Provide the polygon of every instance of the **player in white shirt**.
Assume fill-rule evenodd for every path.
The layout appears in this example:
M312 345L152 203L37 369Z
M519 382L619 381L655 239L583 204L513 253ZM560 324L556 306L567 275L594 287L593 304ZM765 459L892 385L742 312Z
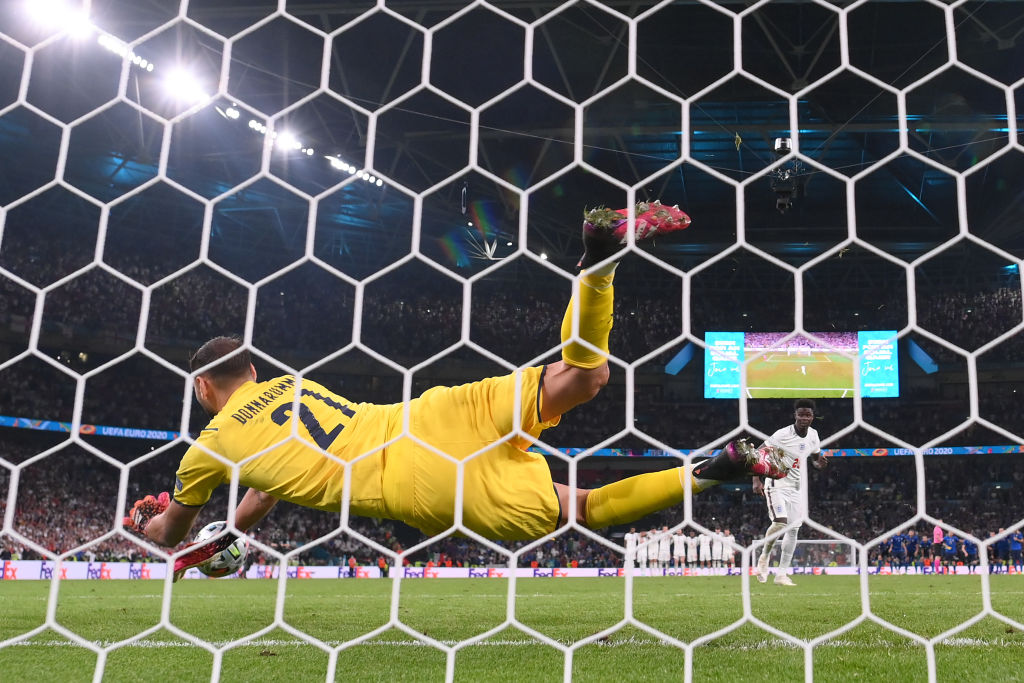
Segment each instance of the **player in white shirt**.
M716 527L714 533L711 538L711 552L712 566L717 568L723 566L723 542L720 528Z
M735 542L735 538L729 529L725 529L723 536L723 557L724 565L729 568L733 568L735 565L735 551L733 545Z
M699 563L699 548L698 550L699 541L694 531L691 530L686 540L686 552L687 566L691 568L697 567Z
M623 537L623 541L625 550L624 561L624 568L629 568L633 567L635 561L637 541L638 536L635 527L631 527L629 532L625 533Z
M703 567L709 567L711 560L711 535L702 533L699 537L699 555L700 565Z
M646 532L638 532L637 535L636 559L638 568L643 569L647 567L647 557L648 559L647 547L642 545L647 539Z
M685 563L686 547L686 537L681 530L679 530L672 536L673 546L673 567L678 568L683 567Z
M672 537L666 524L662 529L659 535L659 544L657 561L660 568L667 568L670 566L672 546Z
M647 533L647 537L650 542L647 547L648 553L647 552L648 568L659 568L658 560L660 543L658 533L656 529L652 529Z
M811 399L798 399L794 404L794 423L777 431L768 438L766 444L781 449L790 468L786 476L780 479L763 482L760 477L753 477L753 489L755 493L765 496L771 524L767 530L764 545L757 564L757 577L760 582L766 582L769 574L769 559L777 538L768 538L785 529L781 546L781 555L775 577L775 584L790 586L795 585L788 575L796 545L799 528L805 514L802 508L800 496L802 461L809 461L819 470L827 466L827 458L821 454L819 435L812 426L817 406Z

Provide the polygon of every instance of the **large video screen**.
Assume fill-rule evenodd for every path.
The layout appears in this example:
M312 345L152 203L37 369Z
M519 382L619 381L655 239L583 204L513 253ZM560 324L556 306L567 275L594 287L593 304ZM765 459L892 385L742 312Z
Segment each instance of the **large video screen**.
M705 339L704 397L709 398L735 399L740 397L742 372L747 371L746 392L748 398L852 398L856 392L855 372L860 374L863 397L897 397L899 393L898 361L896 331L862 331L811 333L825 345L799 335L783 342L787 333L706 332Z

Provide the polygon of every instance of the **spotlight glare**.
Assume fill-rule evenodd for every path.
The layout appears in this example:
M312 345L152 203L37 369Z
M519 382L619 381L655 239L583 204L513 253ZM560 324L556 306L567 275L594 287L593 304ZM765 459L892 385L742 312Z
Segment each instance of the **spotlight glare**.
M109 51L122 57L123 58L130 54L126 44L114 37L107 34L101 34L98 38L98 44L100 45Z
M83 38L91 35L93 28L89 21L87 13L63 0L27 0L23 4L25 10L32 22L43 28L64 31L74 38Z
M376 184L376 186L380 187L383 185L383 181L381 179L377 179Z
M225 113L229 118L234 119L238 119L240 115L239 110L234 108L228 108Z
M164 80L164 85L167 92L180 101L192 104L206 101L210 98L203 90L199 82L189 73L182 68L170 70Z
M73 39L84 39L89 37L92 33L93 27L89 22L87 14L79 10L71 10L66 17L60 19L63 28Z
M280 148L288 150L300 150L302 145L292 132L285 131L279 132L281 133L275 132L275 144Z

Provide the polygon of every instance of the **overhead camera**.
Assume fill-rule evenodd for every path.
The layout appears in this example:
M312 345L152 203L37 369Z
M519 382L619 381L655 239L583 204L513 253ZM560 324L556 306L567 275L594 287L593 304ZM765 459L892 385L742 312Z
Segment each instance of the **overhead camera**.
M800 184L800 177L803 171L803 164L797 159L793 159L780 165L769 173L770 185L776 196L776 209L783 214L791 208L795 197L799 194ZM789 155L792 151L792 139L787 137L775 138L773 148L776 155L781 158Z

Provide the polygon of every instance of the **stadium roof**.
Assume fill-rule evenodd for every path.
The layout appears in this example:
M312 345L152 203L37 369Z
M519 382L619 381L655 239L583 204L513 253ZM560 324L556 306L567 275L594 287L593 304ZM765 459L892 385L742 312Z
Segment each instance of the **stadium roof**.
M0 107L0 151L19 163L0 166L0 204L9 205L54 177L62 135L54 121L73 122L64 179L100 202L116 201L166 168L167 176L198 197L213 199L211 251L231 263L262 263L241 274L254 280L304 253L311 205L299 192L317 196L314 253L358 278L410 251L415 193L424 193L421 250L447 267L467 275L519 246L521 198L508 188L530 189L526 247L569 269L579 254L574 226L583 205L625 203L625 192L607 179L637 186L637 197L678 202L695 220L685 239L659 245L659 255L688 269L733 245L741 212L747 242L793 264L805 262L847 239L855 212L858 236L908 262L958 235L962 219L970 232L1018 259L1024 257L1024 155L1019 147L1024 111L1024 65L1019 6L1009 2L968 2L951 10L960 64L951 62L943 8L927 2L870 2L840 14L851 3L777 2L762 4L733 21L753 3L672 2L637 21L635 78L629 78L630 23L656 2L579 3L563 9L558 2L493 2L461 14L469 2L387 2L388 13L369 2L288 2L289 16L273 16L277 1L191 0L186 19L172 23L178 8L164 1L94 0L89 38L60 37L27 22L20 4L9 3L0 18ZM112 205L110 220L119 239L148 239L156 216L163 232L202 221L202 205L164 183ZM56 188L9 212L8 225L34 222L38 216L80 215L81 199ZM296 142L270 149L268 178L241 186L260 170L265 135L275 132ZM168 96L168 75L180 67L193 79L193 98ZM15 105L28 59L23 46L34 47L25 106ZM775 153L777 138L792 138L802 155L797 159ZM1009 104L1016 107L1017 148L1009 149ZM532 60L524 60L525 23L534 24ZM900 149L900 107L906 108L908 155ZM467 171L476 116L478 172ZM123 66L119 48L156 67ZM842 27L846 27L850 68L843 68ZM958 215L957 192L966 192L967 216ZM124 101L93 115L118 94L120 78ZM1002 255L985 256L996 266L1010 263ZM737 58L753 78L732 71ZM430 29L430 66L422 60ZM536 84L522 83L527 63ZM18 232L9 229L0 257ZM842 180L857 176L853 194ZM738 24L743 48L734 51Z

